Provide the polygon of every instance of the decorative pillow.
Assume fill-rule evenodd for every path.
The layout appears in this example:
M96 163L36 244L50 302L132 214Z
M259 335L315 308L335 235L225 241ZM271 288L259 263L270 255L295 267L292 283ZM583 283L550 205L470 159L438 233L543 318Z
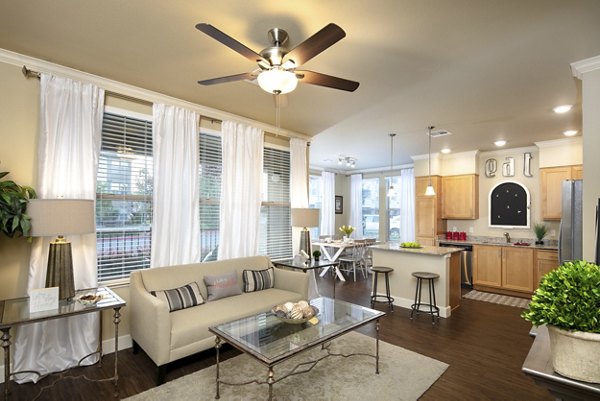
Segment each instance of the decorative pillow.
M205 276L204 281L207 288L208 296L208 301L213 301L218 299L241 294L241 291L239 287L236 270L228 274L213 276Z
M200 293L198 283L196 282L193 282L181 287L173 289L157 291L151 291L151 294L163 301L167 303L171 312L203 304L205 301Z
M244 292L248 292L261 291L269 288L273 288L274 282L274 275L273 268L269 268L264 270L244 270L243 273L244 288Z

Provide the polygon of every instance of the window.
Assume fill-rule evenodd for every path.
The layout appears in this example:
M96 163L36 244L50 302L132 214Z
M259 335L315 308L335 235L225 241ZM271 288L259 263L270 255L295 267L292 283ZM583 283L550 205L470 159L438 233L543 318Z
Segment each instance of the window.
M220 136L203 133L199 135L200 185L200 225L201 247L201 261L208 261L216 260L218 251L219 231L219 217L222 176L222 145Z
M316 208L322 211L323 189L323 181L322 176L318 175L310 175L309 178L309 200L308 200L310 208ZM315 239L319 238L320 232L320 227L314 227L310 229L311 238Z
M96 207L98 274L98 281L104 281L128 277L131 271L146 268L150 266L151 240L152 206L152 123L148 115L148 120L106 111L103 116L102 139L97 176Z
M400 176L394 176L392 177L386 177L386 188L390 188L390 185L393 185L394 189L391 194L387 198L388 234L388 239L398 241L400 238L400 204L401 200L400 193Z
M260 223L259 253L275 259L292 258L292 241L290 195L290 151L270 148L265 148L263 166L263 190Z
M379 238L379 178L363 178L362 183L362 208L363 230L363 235L366 237Z

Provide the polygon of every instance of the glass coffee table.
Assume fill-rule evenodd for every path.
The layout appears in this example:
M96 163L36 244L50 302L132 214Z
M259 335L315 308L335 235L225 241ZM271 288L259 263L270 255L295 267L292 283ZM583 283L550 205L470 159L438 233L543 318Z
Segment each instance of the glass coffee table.
M292 324L282 321L270 311L229 322L208 328L216 337L216 399L220 399L220 385L242 385L251 383L268 384L269 388L269 400L272 400L274 384L290 376L307 372L313 368L316 363L325 357L333 355L342 355L329 352L328 342L359 327L374 321L376 326L375 355L366 353L354 354L344 354L344 356L357 355L367 355L375 358L375 373L379 374L379 320L385 313L359 305L329 298L322 297L311 300L310 304L318 308L319 312L317 316L318 322L309 321L301 324ZM228 343L259 361L268 368L267 381L255 380L250 382L238 383L226 382L221 380L219 372L219 350L223 341ZM274 366L293 357L302 352L312 348L320 344L327 354L316 361L302 363L285 376L275 378ZM304 369L300 369L301 365L309 365Z

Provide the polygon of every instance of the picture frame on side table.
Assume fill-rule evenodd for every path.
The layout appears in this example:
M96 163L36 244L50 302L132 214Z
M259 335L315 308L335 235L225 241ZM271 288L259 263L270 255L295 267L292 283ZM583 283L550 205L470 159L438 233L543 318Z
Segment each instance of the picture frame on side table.
M343 214L343 196L335 196L335 214Z

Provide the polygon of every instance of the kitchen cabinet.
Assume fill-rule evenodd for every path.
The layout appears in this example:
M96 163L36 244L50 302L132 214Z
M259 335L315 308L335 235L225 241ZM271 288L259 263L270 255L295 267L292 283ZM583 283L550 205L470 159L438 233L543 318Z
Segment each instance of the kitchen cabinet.
M583 169L581 165L576 165L572 166L567 166L544 168L540 168L541 190L541 204L542 218L545 220L560 220L561 216L562 181L570 179L581 179L583 176Z
M479 219L479 176L475 174L466 175L446 176L442 178L442 189L443 193L442 208L442 219Z
M424 193L429 181L429 177L417 177L415 180L415 233L416 241L424 245L435 245L436 236L445 233L446 229L446 223L441 218L441 202L442 190L440 176L431 176L431 182L437 195L433 196L425 196Z
M522 293L531 294L533 290L534 270L534 250L529 248L510 246L505 246L475 245L473 249L473 280L474 288L493 291L495 289L502 293Z
M536 249L535 254L534 289L537 288L542 276L559 266L558 252L554 250L546 250Z

